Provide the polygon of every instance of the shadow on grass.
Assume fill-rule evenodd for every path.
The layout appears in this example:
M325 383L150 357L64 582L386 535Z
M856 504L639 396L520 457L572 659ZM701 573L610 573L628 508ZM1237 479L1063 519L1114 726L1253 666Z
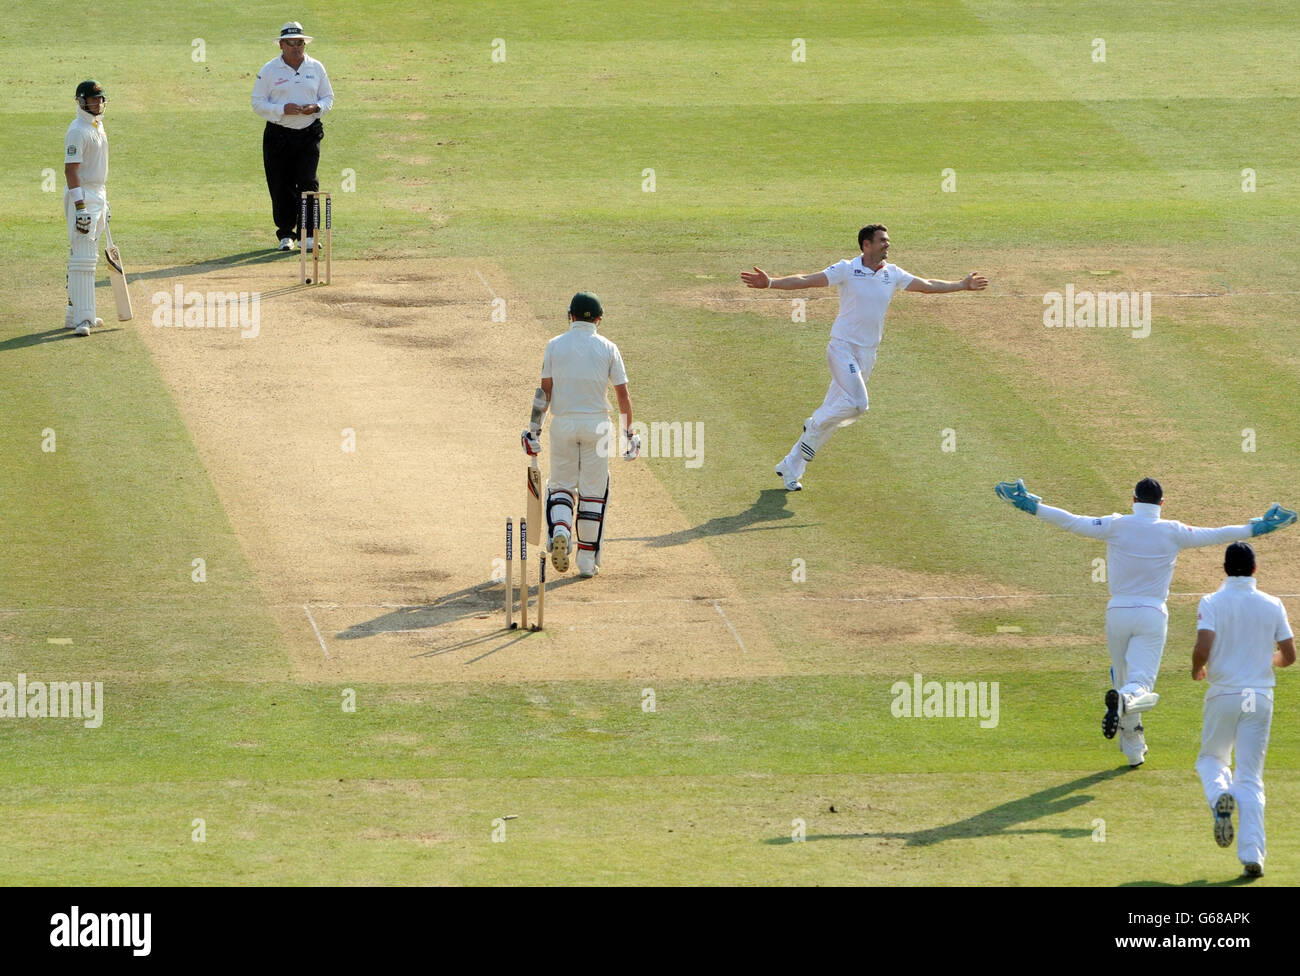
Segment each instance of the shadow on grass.
M760 491L756 501L747 509L734 515L714 518L698 526L659 536L647 537L626 537L612 541L642 541L655 548L681 545L698 539L747 531L760 531L778 528L804 528L807 524L794 526L762 525L758 523L784 521L795 517L795 513L786 507L788 493L783 489L768 489Z
M41 332L11 338L0 343L0 352L4 352L56 341L76 339L80 341L92 340L94 335L122 331L120 326L103 326L92 331L92 337L76 337L72 331L61 327Z
M927 846L950 840L1019 834L1053 834L1063 838L1091 837L1092 831L1086 828L1034 828L1017 826L1043 817L1061 814L1091 802L1094 797L1081 791L1129 772L1129 767L1125 766L1089 775L1003 804L949 825L911 832L895 832L806 835L806 842L825 840L900 839L907 840L907 846ZM795 842L790 836L767 839L768 844L789 844Z
M1212 881L1201 879L1180 884L1150 880L1131 881L1118 885L1118 887L1232 887L1253 884L1257 879L1241 875L1228 880Z

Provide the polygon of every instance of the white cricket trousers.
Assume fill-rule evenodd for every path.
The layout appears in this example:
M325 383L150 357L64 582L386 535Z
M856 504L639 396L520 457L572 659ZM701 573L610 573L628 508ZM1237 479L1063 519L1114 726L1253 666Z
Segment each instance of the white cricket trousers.
M601 562L600 538L606 506L605 501L609 484L609 455L618 450L619 441L616 427L605 414L585 413L551 417L550 446L551 455L548 488L548 511L556 526L563 524L577 541L580 570L587 571ZM584 513L575 526L576 509Z
M866 382L875 366L877 347L856 345L845 340L832 338L828 345L826 354L831 380L823 403L813 414L807 427L782 463L784 470L795 479L800 477L818 450L839 427L850 425L870 408Z
M1243 864L1254 862L1263 865L1265 854L1264 810L1265 802L1263 771L1273 712L1272 688L1242 689L1211 686L1204 700L1202 742L1195 768L1201 779L1208 804L1213 808L1218 796L1225 792L1232 793L1239 810L1238 857ZM1236 754L1235 774L1231 767L1234 747Z
M1108 607L1106 614L1106 634L1112 663L1113 685L1121 694L1137 694L1154 689L1166 641L1168 620L1167 611L1158 607L1138 606ZM1140 713L1121 717L1120 726L1124 731L1131 731L1142 723Z

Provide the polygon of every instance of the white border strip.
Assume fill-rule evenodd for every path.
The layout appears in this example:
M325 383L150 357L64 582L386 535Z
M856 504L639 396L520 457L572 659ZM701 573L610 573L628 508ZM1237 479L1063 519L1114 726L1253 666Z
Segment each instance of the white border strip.
M311 612L309 605L304 604L303 608L305 612L324 654L326 659L332 659L325 642Z

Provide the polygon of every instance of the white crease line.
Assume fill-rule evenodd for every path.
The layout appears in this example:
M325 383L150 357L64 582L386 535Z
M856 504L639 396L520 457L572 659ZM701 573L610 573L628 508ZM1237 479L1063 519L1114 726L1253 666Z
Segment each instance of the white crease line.
M486 280L478 270L474 269L476 274L489 292L495 301L497 298L496 294Z
M1239 292L1234 291L1224 292L1193 292L1151 293L1152 297L1165 298L1220 298L1292 296L1300 294L1299 290L1281 291ZM999 291L985 297L984 301L990 298L1013 299L1042 299L1044 293L1019 293ZM719 296L720 300L738 302L775 302L788 303L791 299L745 296ZM823 296L809 296L805 300L811 302L838 300L834 294ZM1127 292L1134 289L1122 289Z
M735 638L743 653L747 655L747 650L736 629L729 620L718 602L714 600L713 605Z
M591 600L575 601L573 605L580 607L602 605L630 605L635 606L666 603L747 605L755 603L790 602L869 603L883 604L905 602L950 601L1037 600L1087 600L1110 599L1106 592L1092 593L1049 593L958 595L922 595L899 597L872 596L862 597L828 597L771 595L757 600L729 599L709 600L696 597L684 598L665 597L628 600ZM458 610L455 603L439 606L425 604L367 603L339 603L316 601L310 604L270 604L271 609L305 609L310 614L310 607L328 610L353 609L381 609L433 613L446 609L454 612ZM0 608L0 614L72 612L110 614L156 612L173 613L176 607L166 604L130 607L119 604L112 607L87 607L83 606ZM1198 598L1215 591L1207 590L1169 593L1169 598ZM1300 593L1271 593L1282 600L1300 598Z
M306 613L313 630L327 659L331 659L331 656L327 648L320 631L313 617L310 609L308 605L303 605L303 608Z

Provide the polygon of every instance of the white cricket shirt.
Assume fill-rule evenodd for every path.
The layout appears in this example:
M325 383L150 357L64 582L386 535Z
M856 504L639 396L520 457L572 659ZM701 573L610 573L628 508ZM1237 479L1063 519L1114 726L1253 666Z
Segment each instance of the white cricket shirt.
M102 186L106 183L108 168L108 145L101 115L99 119L78 107L77 116L68 128L65 139L65 163L80 163L79 177L81 186Z
M307 55L297 70L289 67L280 55L267 63L258 73L250 101L255 112L264 119L292 129L305 129L331 109L334 97L326 71L320 62ZM320 114L284 116L283 106L290 103L299 105L320 104Z
M1249 524L1216 528L1199 528L1160 518L1160 505L1134 502L1132 515L1115 514L1099 518L1080 516L1040 503L1036 512L1039 518L1076 534L1107 541L1107 574L1111 598L1107 608L1142 606L1164 609L1178 554L1180 550L1249 539L1252 530Z
M824 272L830 285L836 286L839 293L839 312L831 330L831 338L842 339L860 346L875 347L881 342L885 313L895 292L904 289L914 280L914 276L895 265L886 262L877 272L865 266L861 255L851 260L843 260L826 268Z
M1255 578L1228 576L1216 593L1203 596L1199 603L1197 629L1214 631L1215 637L1206 667L1208 681L1215 688L1249 688L1272 687L1276 684L1272 661L1275 644L1293 636L1284 606L1278 598L1258 590Z
M541 376L553 380L550 410L555 417L576 414L600 414L608 417L607 386L628 383L620 351L612 341L598 334L594 323L574 322L568 332L551 339L546 346Z

